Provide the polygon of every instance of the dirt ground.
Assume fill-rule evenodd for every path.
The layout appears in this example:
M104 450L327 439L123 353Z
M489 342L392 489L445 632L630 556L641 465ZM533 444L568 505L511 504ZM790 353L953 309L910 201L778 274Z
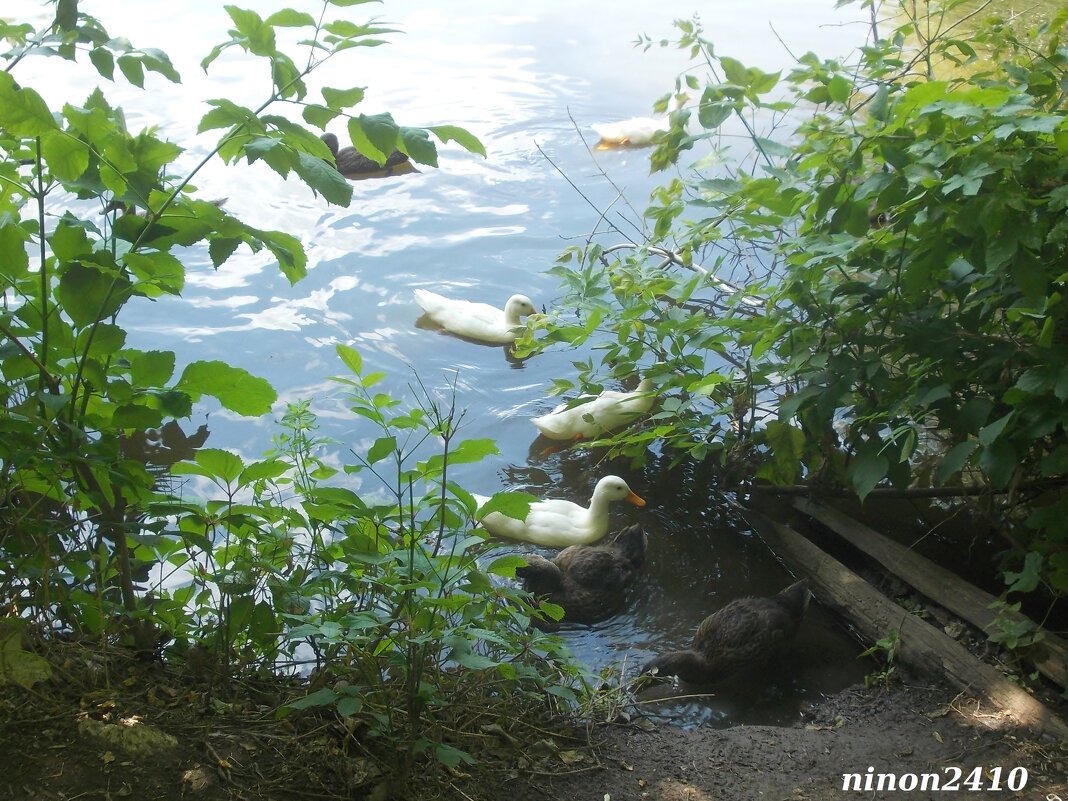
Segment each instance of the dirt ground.
M659 799L666 801L795 801L855 798L1018 798L1068 801L1068 743L1037 743L1003 728L974 703L943 689L901 683L875 688L854 687L825 700L794 728L743 726L725 730L654 726L638 718L629 723L548 732L531 746L522 746L492 724L470 734L479 765L447 770L416 766L417 779L404 788L382 783L375 759L341 721L310 715L277 720L270 697L247 687L245 702L223 703L194 688L181 686L159 666L111 666L112 675L88 688L85 673L70 673L27 691L9 684L0 688L0 799L39 801L151 799L207 801L269 799L445 799L463 801L570 799L596 801ZM874 774L936 774L946 782L951 766L962 768L961 789L957 793L864 791L869 765ZM1004 787L1012 768L1028 770L1025 789L1018 793L990 790L997 767ZM857 789L843 790L843 773L856 773Z
M531 777L527 793L511 796L516 800L561 798L591 801L645 799L665 801L732 801L754 799L765 801L826 801L833 799L1025 798L1068 801L1068 743L1038 743L998 727L997 718L986 717L977 703L938 687L897 684L889 688L852 687L827 700L805 721L792 728L742 726L724 730L659 727L652 731L615 727L608 730L599 754L599 765L561 776ZM869 766L873 768L870 788L877 788L878 774L938 774L943 783L953 778L952 765L963 769L959 791L930 791L888 792L865 788ZM1028 772L1026 786L1019 793L993 790L993 769L1000 767L1002 789L1011 768L1024 767ZM854 774L861 790L843 790L843 774ZM976 767L983 769L970 784L965 781Z

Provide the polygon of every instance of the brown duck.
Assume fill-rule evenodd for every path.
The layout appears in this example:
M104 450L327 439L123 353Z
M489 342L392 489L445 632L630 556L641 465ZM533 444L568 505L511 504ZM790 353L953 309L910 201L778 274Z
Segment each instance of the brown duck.
M642 669L643 675L654 672L659 676L677 676L684 682L695 684L712 684L742 671L759 668L773 659L796 634L811 597L807 579L802 579L771 597L751 597L736 599L705 619L699 626L689 649L665 653L648 662Z
M564 621L589 624L606 619L623 608L625 600L625 589L633 580L645 561L647 535L639 525L631 525L607 537L597 545L575 545L565 548L551 560L533 554L524 556L528 566L518 568L516 573L523 581L526 590L564 608Z
M344 175L360 174L390 170L408 161L408 155L396 149L388 156L384 164L379 163L350 146L339 149L339 141L336 135L332 133L323 133L320 138L330 150L334 157L337 170Z

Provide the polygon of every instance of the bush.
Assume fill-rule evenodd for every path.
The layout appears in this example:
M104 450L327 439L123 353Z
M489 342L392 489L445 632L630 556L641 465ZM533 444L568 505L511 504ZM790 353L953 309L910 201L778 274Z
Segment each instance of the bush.
M668 394L649 425L610 438L613 449L639 459L655 440L682 459L710 460L733 474L778 483L851 488L861 500L876 488L945 487L990 496L1017 565L1030 553L1028 580L1011 589L1068 592L1068 437L1068 320L1065 303L1068 245L1068 136L1064 87L1067 50L1060 42L1064 11L1030 40L993 23L965 42L934 8L931 23L906 17L913 4L901 3L903 25L864 48L856 65L804 55L789 75L767 74L717 53L696 22L681 22L678 43L698 64L679 79L672 94L693 93L697 103L671 114L672 126L651 155L653 170L668 168L700 143L711 142L714 150L655 191L645 217L650 235L640 248L623 250L597 242L565 252L555 270L569 288L570 310L558 316L539 343L597 341L603 349L600 364L585 363L581 382L596 385L606 368L619 377L639 370L659 375ZM751 152L714 144L727 123L749 134ZM981 61L981 45L1004 62ZM922 40L942 20L942 34Z
M489 441L456 441L459 413L430 400L399 414L396 400L369 390L380 376L364 374L358 353L342 346L338 353L351 372L352 411L380 425L382 436L347 472L369 471L382 480L373 500L325 481L337 472L318 460L314 418L305 404L289 407L273 455L250 463L227 451L201 447L203 435L185 439L193 458L149 467L132 446L148 430L174 431L204 394L243 416L269 412L277 395L266 381L218 361L196 361L179 369L175 353L137 349L121 326L122 312L131 300L180 294L186 277L180 250L204 247L217 270L242 246L270 252L291 283L304 276L306 257L298 239L285 232L259 230L195 195L190 182L209 158L264 163L284 177L293 173L331 203L348 204L353 189L326 160L331 155L315 132L274 111L279 105L299 109L304 122L320 129L342 116L357 148L378 159L398 148L423 164L437 163L432 136L484 154L478 139L455 126L399 127L388 114L360 115L361 87L325 88L313 99L304 81L324 63L353 48L378 45L387 29L333 16L349 0L326 0L317 16L287 8L266 17L229 5L230 37L201 62L206 70L225 49L235 47L266 62L273 89L254 110L225 98L211 99L198 131L224 131L207 158L187 175L172 175L181 148L152 129L134 132L100 89L81 103L53 111L33 88L16 80L25 61L43 54L73 60L86 57L101 76L144 87L145 71L180 80L166 54L113 38L73 0L58 0L53 24L40 33L25 24L0 23L0 35L10 46L0 78L0 253L6 305L0 313L2 396L0 407L0 591L9 617L27 629L196 661L220 687L234 675L276 676L314 665L311 693L290 703L288 710L327 705L339 715L357 717L390 752L402 751L402 773L425 751L448 765L469 757L445 735L463 715L483 716L496 706L571 704L580 674L562 658L557 641L528 627L533 610L518 591L494 577L511 577L521 560L511 555L481 564L488 547L482 534L469 534L475 501L447 477L450 463L473 461L496 450ZM291 33L300 37L304 67L278 43ZM501 497L497 508L516 515L525 509L523 498ZM191 477L210 489L200 501L183 497Z

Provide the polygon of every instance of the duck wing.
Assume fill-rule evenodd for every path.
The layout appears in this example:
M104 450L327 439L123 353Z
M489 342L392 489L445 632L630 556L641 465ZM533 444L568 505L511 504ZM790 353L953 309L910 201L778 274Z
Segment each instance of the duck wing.
M609 550L594 546L573 546L560 553L555 559L556 564L569 580L579 587L587 589L614 590L622 590L629 578L629 572L621 559Z
M706 660L710 678L720 679L742 670L760 667L776 656L796 632L799 621L791 615L773 598L742 598L734 601L704 621L696 633L693 646Z

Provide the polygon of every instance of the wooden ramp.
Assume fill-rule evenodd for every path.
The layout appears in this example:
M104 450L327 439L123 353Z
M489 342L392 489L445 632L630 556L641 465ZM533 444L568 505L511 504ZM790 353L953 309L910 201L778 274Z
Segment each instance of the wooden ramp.
M809 578L818 600L852 622L865 637L873 641L883 638L896 629L900 635L897 658L918 672L946 677L956 685L983 697L992 706L991 714L978 720L992 728L1007 725L1024 727L1038 734L1060 739L1068 738L1068 726L1048 708L993 668L972 656L962 645L884 596L859 576L791 528L768 518L756 511L746 509L742 512L753 528L774 552Z
M815 519L882 565L886 570L907 583L924 596L988 633L997 615L991 607L998 599L919 554L899 544L837 510L816 500L802 498L794 501L794 507ZM1063 688L1068 688L1068 645L1063 638L1049 632L1043 632L1043 639L1023 653L1043 675ZM1012 623L1036 625L1022 614L1005 609L1002 615Z

